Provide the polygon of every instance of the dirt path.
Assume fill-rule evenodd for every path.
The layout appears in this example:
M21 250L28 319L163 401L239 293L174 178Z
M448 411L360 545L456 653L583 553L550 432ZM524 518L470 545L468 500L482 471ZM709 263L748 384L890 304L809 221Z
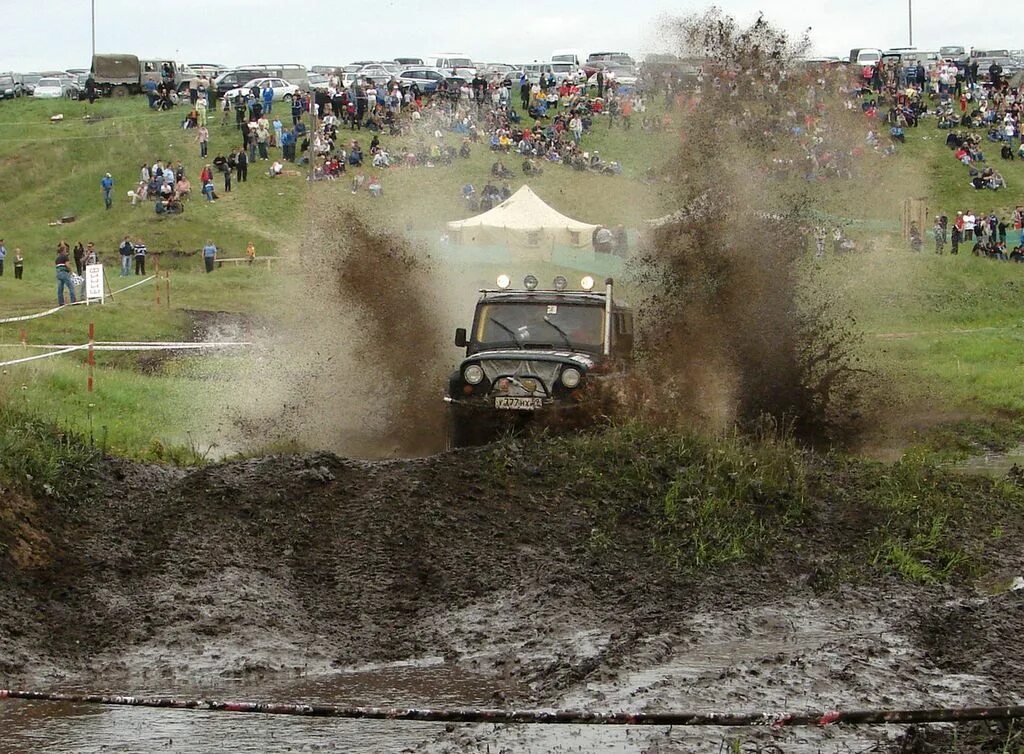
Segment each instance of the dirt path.
M622 522L615 545L597 552L588 544L597 523L578 482L570 491L525 458L512 475L493 468L493 452L476 450L412 461L354 462L323 454L236 462L190 471L109 461L81 504L22 501L16 512L22 528L18 547L0 550L0 672L10 684L97 683L124 690L163 679L242 678L252 684L289 674L318 675L369 663L439 657L457 669L500 679L495 704L649 710L685 709L770 712L846 707L1019 703L1024 694L1024 654L1018 638L1024 619L1024 592L983 593L970 585L923 588L884 575L860 576L855 587L819 578L823 564L838 546L862 536L857 518L830 515L831 528L805 532L802 551L779 553L765 566L736 566L698 575L672 571L650 550L644 522ZM424 750L562 750L541 729L464 729L447 733ZM675 732L653 749L647 732L633 740L637 751L682 751L707 732ZM1020 532L1010 527L1002 544L1006 572L1021 568ZM834 736L818 731L779 734L809 750ZM585 731L576 743L588 751L604 751ZM764 742L778 737L763 730L739 733ZM626 740L608 751L632 751Z

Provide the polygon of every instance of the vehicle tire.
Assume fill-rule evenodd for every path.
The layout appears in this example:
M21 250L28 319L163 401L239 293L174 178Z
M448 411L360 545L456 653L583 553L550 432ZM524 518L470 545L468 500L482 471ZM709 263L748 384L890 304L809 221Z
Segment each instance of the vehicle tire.
M117 85L112 88L111 92L111 96L118 98L122 98L128 96L129 92L128 87L124 85Z
M290 94L286 94L282 97L283 101L287 103L291 103L293 96Z

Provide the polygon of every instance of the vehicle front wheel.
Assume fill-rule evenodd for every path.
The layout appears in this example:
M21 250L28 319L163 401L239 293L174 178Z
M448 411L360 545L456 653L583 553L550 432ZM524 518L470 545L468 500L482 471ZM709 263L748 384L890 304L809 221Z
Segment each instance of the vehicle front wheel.
M283 98L283 101L289 103L292 101L293 97L291 94L285 94Z

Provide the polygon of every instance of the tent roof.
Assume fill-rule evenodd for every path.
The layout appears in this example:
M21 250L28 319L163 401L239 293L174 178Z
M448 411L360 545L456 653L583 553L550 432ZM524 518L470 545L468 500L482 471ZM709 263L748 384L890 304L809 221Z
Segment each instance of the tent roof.
M449 229L456 230L485 227L505 228L515 230L563 229L583 233L591 233L597 226L575 220L558 212L547 204L527 185L524 185L510 197L487 212L459 221L452 221L447 224Z

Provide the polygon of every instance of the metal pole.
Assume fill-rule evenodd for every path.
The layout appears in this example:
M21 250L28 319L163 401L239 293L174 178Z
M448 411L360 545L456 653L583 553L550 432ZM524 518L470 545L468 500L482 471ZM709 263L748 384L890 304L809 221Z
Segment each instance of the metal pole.
M908 46L913 47L913 28L912 5L912 0L908 0L908 25L909 39Z
M91 38L92 54L92 58L95 58L95 52L96 48L95 41L95 0L91 0Z

